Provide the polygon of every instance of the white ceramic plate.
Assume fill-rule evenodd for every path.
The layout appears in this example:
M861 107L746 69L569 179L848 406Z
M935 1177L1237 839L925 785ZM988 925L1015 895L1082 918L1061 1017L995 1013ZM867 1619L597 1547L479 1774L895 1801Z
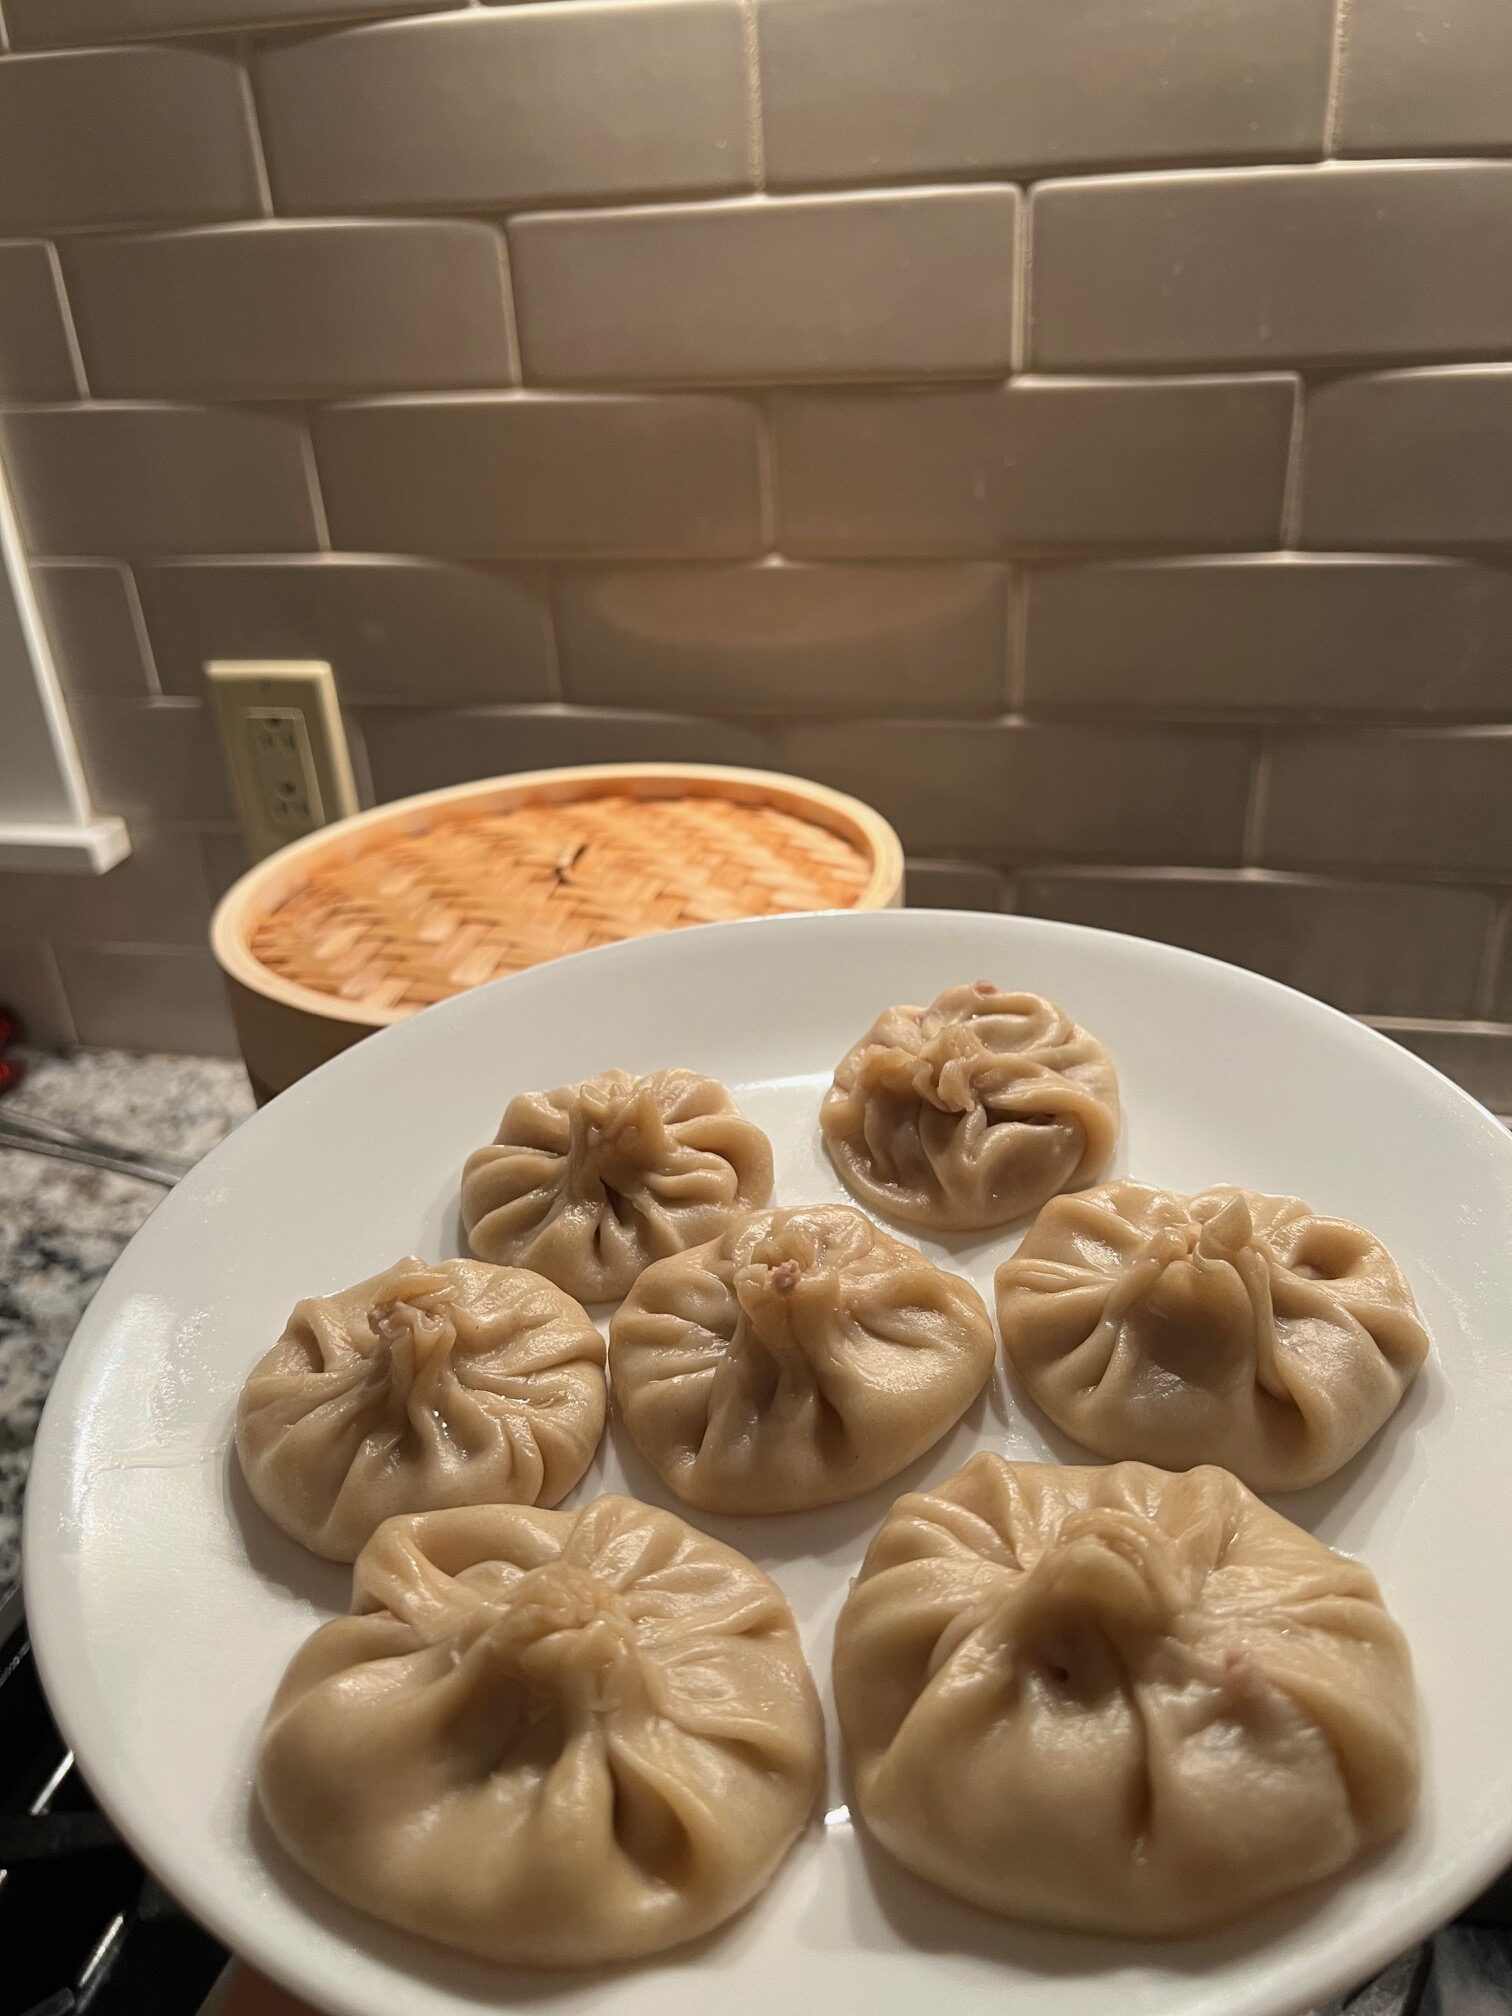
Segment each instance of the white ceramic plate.
M1512 1856L1512 1631L1505 1598L1512 1524L1512 1141L1482 1109L1406 1052L1304 997L1227 966L1153 944L1036 920L918 912L794 918L685 931L569 959L469 994L361 1044L284 1095L197 1167L134 1240L88 1310L42 1419L25 1517L25 1590L42 1673L59 1721L104 1807L164 1884L233 1948L320 2005L348 2016L457 2016L460 2009L528 2006L560 2016L843 2016L885 2008L919 2016L1276 2016L1355 1983L1454 1912ZM605 1066L690 1065L726 1081L774 1141L781 1202L843 1197L818 1143L817 1101L834 1063L883 1006L983 976L1050 995L1108 1044L1121 1076L1127 1118L1115 1169L1185 1191L1223 1180L1293 1194L1373 1228L1403 1262L1436 1337L1436 1354L1383 1435L1327 1486L1278 1502L1313 1532L1370 1563L1415 1650L1427 1746L1423 1801L1409 1836L1337 1885L1217 1938L1150 1947L1038 1933L962 1908L894 1867L849 1824L833 1729L829 1809L752 1910L711 1940L657 1963L587 1977L500 1974L386 1930L329 1899L279 1857L251 1815L249 1786L258 1725L286 1661L315 1624L346 1606L347 1576L277 1535L247 1498L228 1450L237 1389L301 1295L350 1284L411 1248L426 1257L458 1253L457 1172L516 1090L572 1081ZM826 1694L833 1623L868 1538L897 1491L944 1477L976 1448L1087 1461L1015 1402L1001 1377L963 1424L904 1477L866 1499L810 1517L704 1523L770 1569L790 1598ZM611 1433L572 1504L609 1486L668 1502ZM983 1290L1016 1235L934 1248Z

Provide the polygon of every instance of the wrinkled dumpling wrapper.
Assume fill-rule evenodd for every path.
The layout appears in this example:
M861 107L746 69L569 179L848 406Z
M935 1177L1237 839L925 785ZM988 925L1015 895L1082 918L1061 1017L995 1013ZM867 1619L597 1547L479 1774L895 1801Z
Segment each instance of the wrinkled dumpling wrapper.
M989 1377L997 1350L989 1313L971 1283L941 1268L846 1205L823 1205L755 1212L706 1245L657 1263L642 1274L610 1325L610 1365L614 1398L633 1441L664 1482L683 1500L709 1513L744 1514L798 1511L854 1497L907 1466L959 1419Z
M1057 1426L1095 1453L1182 1468L1202 1461L1222 1464L1259 1492L1303 1488L1336 1472L1382 1427L1426 1358L1430 1341L1405 1278L1381 1242L1354 1224L1319 1215L1297 1199L1222 1186L1187 1197L1124 1181L1047 1204L1015 1255L996 1274L996 1298L1005 1351L1031 1396Z
M343 1292L300 1301L279 1341L255 1367L240 1395L235 1432L240 1464L255 1500L283 1531L319 1555L352 1561L382 1520L397 1514L485 1502L556 1503L582 1477L602 1435L607 1411L604 1342L580 1305L539 1275L460 1259L428 1264L412 1257Z
M496 1141L469 1156L462 1182L462 1214L472 1251L481 1259L534 1269L587 1303L621 1298L646 1264L714 1237L733 1217L767 1202L773 1186L772 1150L765 1134L741 1114L727 1088L688 1069L666 1069L641 1078L615 1069L575 1085L515 1097L506 1111Z
M721 1923L764 1887L809 1817L823 1781L823 1718L790 1611L778 1588L747 1559L666 1511L609 1495L574 1513L494 1505L394 1519L380 1529L355 1563L353 1615L324 1625L298 1652L278 1690L264 1730L256 1777L259 1801L281 1843L311 1876L361 1910L492 1962L566 1967L626 1959L686 1941Z
M1414 1692L1408 1650L1368 1571L1297 1528L1216 1467L1174 1475L1133 1462L1095 1469L1014 1463L983 1452L937 1489L901 1498L875 1538L838 1624L834 1668L837 1709L852 1768L854 1802L875 1836L911 1870L973 1903L1009 1916L1088 1933L1190 1935L1336 1872L1407 1824L1418 1780Z
M890 1007L841 1061L821 1107L821 1130L830 1158L852 1194L886 1215L941 1232L990 1229L1026 1215L1059 1191L1090 1181L1105 1167L1116 1145L1120 1117L1116 1074L1105 1049L1052 1002L1028 992L1006 992L985 981L946 989L930 1007Z

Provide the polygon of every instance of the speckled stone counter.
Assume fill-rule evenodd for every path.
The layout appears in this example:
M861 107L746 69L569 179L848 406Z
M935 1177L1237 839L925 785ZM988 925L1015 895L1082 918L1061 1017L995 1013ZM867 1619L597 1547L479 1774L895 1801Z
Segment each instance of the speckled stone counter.
M118 1254L165 1193L156 1185L0 1147L0 1592L18 1577L20 1510L31 1446L47 1389L81 1314ZM0 1112L39 1115L125 1145L190 1158L206 1152L253 1108L241 1065L221 1060L91 1051L64 1057L33 1057L27 1080L0 1104Z

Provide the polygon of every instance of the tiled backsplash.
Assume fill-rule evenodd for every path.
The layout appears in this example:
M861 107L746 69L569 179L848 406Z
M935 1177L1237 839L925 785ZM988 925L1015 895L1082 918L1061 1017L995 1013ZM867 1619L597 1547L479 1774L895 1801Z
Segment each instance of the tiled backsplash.
M226 788L203 702L208 655L314 655L332 660L374 791L383 796L536 764L660 755L812 772L877 802L904 834L916 900L1020 909L1160 936L1260 967L1385 1025L1504 1110L1512 1110L1512 14L1505 0L579 0L384 7L381 0L0 0L0 436L98 797L133 820L133 859L100 881L0 877L0 975L45 1033L210 1048L230 1040L202 940L212 898L238 866Z

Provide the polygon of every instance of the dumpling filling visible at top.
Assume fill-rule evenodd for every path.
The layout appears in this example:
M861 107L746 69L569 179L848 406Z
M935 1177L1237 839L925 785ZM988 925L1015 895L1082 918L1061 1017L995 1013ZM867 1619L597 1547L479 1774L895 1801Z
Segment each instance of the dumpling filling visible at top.
M764 1133L740 1113L726 1087L687 1069L666 1069L642 1078L614 1069L575 1085L516 1097L506 1110L496 1141L470 1155L462 1178L462 1213L471 1248L480 1259L534 1269L586 1303L621 1298L645 1265L713 1237L735 1216L767 1202L773 1185L772 1153Z
M1299 1200L1223 1186L1187 1197L1123 1181L1049 1203L995 1281L1004 1350L1032 1397L1057 1426L1097 1454L1183 1468L1203 1461L1222 1464L1259 1492L1303 1488L1331 1475L1359 1451L1391 1415L1426 1358L1430 1341L1407 1283L1382 1242L1356 1225L1320 1215Z
M630 1435L660 1477L685 1501L709 1511L733 1514L795 1511L854 1497L899 1471L944 1434L982 1389L994 1363L995 1343L989 1314L974 1288L843 1204L754 1212L712 1242L654 1265L643 1274L611 1324L610 1359L615 1400Z
M1014 1463L983 1452L937 1488L901 1498L874 1540L836 1628L834 1693L860 1815L882 1844L919 1875L990 1911L1075 1930L1135 1936L1190 1934L1220 1924L1334 1872L1403 1829L1418 1794L1416 1707L1408 1649L1368 1570L1292 1525L1216 1467L1174 1475L1132 1462L1094 1469Z
M825 1146L847 1188L883 1214L937 1231L962 1232L993 1228L1027 1215L1057 1192L1089 1181L1105 1167L1116 1145L1119 1117L1117 1078L1105 1049L1053 1003L1034 994L1005 992L986 981L948 989L929 1007L890 1007L840 1062L820 1113Z

